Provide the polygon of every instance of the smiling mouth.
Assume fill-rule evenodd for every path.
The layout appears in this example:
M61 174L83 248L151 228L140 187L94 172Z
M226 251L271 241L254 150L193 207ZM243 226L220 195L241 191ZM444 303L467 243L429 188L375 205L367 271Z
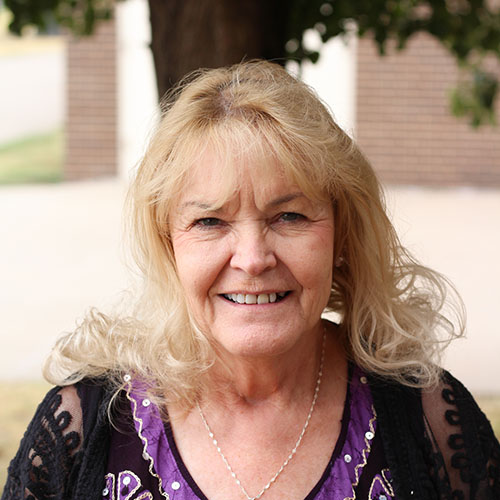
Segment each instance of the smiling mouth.
M243 304L260 304L275 303L281 301L291 292L287 291L285 292L268 293L256 294L221 294L224 298L234 303Z

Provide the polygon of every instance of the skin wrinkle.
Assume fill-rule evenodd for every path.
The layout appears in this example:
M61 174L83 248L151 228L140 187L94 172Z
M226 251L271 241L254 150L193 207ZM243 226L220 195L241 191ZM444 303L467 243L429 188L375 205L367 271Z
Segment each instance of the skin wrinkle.
M184 288L191 315L199 327L213 342L220 356L232 367L231 373L238 373L243 387L261 393L263 388L278 387L305 357L303 350L311 351L304 339L313 335L317 344L321 331L320 316L329 298L333 256L333 209L330 202L312 201L283 175L279 165L265 169L244 159L237 166L239 174L233 196L218 206L212 201L219 199L218 180L223 174L218 167L217 157L210 153L200 158L170 219L171 235L179 276ZM282 291L291 292L281 301L262 306L236 304L224 298L222 294L239 293L257 294ZM250 401L255 397L239 387L236 392Z
M171 238L179 277L184 290L191 318L208 338L217 354L215 365L210 369L200 403L223 448L246 484L266 484L270 470L279 468L296 439L309 408L317 374L323 334L327 329L327 358L330 362L323 381L324 395L320 397L309 433L316 437L308 442L307 436L299 455L314 450L315 473L324 469L331 453L331 443L336 441L345 393L345 357L330 326L323 326L321 314L329 299L333 268L334 232L333 208L330 201L311 200L292 182L284 176L278 164L264 168L244 159L236 166L238 173L233 190L220 182L223 175L216 156L209 154L200 159L170 217ZM234 498L234 483L229 482L222 493L219 484L210 485L214 470L207 477L204 468L207 456L212 456L211 465L221 466L196 410L187 414L179 408L170 407L173 429L182 455L194 468L193 475L209 493L215 487L217 491L213 498ZM290 292L282 301L263 305L234 304L223 297L225 293L264 293L286 291ZM303 483L309 488L319 479L302 467L290 476L305 475L309 478ZM220 469L216 477L224 478L227 471ZM209 447L200 451L200 442ZM258 460L252 454L260 449Z

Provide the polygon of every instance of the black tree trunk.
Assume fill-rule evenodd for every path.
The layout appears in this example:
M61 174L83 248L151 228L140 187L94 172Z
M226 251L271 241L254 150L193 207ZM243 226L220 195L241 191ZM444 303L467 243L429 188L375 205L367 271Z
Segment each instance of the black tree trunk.
M160 99L169 88L188 72L201 67L217 67L235 63L254 58L272 59L284 64L287 23L287 0L149 0L152 35L152 50Z

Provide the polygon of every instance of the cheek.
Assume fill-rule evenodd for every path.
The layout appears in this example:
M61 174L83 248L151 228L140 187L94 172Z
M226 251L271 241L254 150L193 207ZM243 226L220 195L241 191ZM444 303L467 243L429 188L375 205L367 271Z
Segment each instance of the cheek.
M329 295L331 287L333 267L333 231L325 231L310 239L306 242L300 252L301 256L297 254L295 258L296 264L295 268L300 275L299 279L304 287L322 295L327 293Z
M322 294L326 289L330 290L332 279L332 261L330 254L324 254L317 254L316 257L310 257L307 262L307 266L304 270L304 276L305 286L314 290Z
M188 301L192 307L196 307L200 305L200 301L204 300L209 294L211 288L216 280L222 266L221 252L217 251L213 251L210 244L194 244L188 240L181 238L172 241L179 279L183 287Z

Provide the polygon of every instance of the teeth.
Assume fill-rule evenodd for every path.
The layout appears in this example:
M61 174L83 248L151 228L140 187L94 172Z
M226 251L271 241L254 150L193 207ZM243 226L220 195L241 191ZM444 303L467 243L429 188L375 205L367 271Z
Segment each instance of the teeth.
M268 294L259 294L257 298L257 302L258 304L262 304L269 303L269 300L270 298Z
M251 294L226 294L225 297L234 302L241 304L262 304L273 303L280 299L285 297L286 292L273 293L268 294L257 294L259 295Z
M248 304L256 304L257 302L257 298L256 296L251 294L247 294L246 296L245 294L245 303Z

